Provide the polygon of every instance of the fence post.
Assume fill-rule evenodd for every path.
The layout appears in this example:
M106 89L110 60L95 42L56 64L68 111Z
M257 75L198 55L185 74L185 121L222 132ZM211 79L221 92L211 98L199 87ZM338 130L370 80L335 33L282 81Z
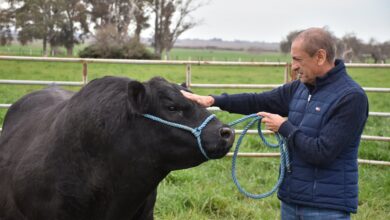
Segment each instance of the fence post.
M82 73L83 77L83 84L86 85L88 81L87 77L88 73L88 69L87 62L83 61L83 69Z
M296 79L296 75L292 73L294 72L291 71L291 63L286 63L286 65L284 69L284 83L287 83L292 81Z
M293 70L292 69L292 64L290 63L288 63L289 67L289 72L290 78L291 80L289 81L292 81L298 79L297 73Z
M290 81L296 80L297 78L296 74L292 70L291 63L286 63L284 75L284 82L287 83Z
M285 67L284 76L284 83L288 83L290 80L291 73L289 72L291 71L289 63L286 63Z
M190 88L191 84L191 64L188 63L186 66L186 87L189 88Z

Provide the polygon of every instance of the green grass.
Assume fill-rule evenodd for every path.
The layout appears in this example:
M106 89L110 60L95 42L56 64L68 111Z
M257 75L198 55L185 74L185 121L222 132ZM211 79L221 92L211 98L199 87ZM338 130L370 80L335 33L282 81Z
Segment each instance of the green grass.
M259 62L285 62L290 60L288 54L283 54L272 52L255 53L251 53L244 51L219 50L201 49L186 49L176 48L171 51L170 59L175 60L189 60L212 61L236 61Z
M283 54L275 52L252 52L228 50L221 50L199 49L190 49L174 48L170 53L170 60L184 60L207 61L230 61L263 62L284 62L289 61L289 54ZM40 41L33 42L34 43L23 46L19 44L15 44L4 46L0 46L0 55L30 56L42 56L43 54L42 45ZM78 52L83 49L88 45L82 44L80 45L75 45L74 52L74 57L78 57ZM62 57L66 56L66 51L64 47L60 47L56 49L60 52L56 56ZM152 51L154 49L148 48ZM48 46L48 52L50 49Z
M217 161L212 161L191 169L173 172L160 184L155 212L156 219L279 219L280 204L275 195L266 199L258 200L249 199L240 194L235 187L231 178L231 158L225 158ZM353 219L390 219L390 182L389 167L385 167L370 165L360 165L359 175L360 187L360 194L358 214L352 216ZM259 84L270 83L275 84L283 82L283 68L270 67L204 66L194 66L192 68L193 76L192 83L242 83ZM19 79L73 81L81 81L82 64L76 63L59 63L16 61L0 61L0 79ZM181 83L185 81L185 66L106 64L88 64L89 80L106 75L124 76L144 81L154 76L162 76L173 82ZM249 192L259 193L268 191L277 179L278 159L256 159L238 158L237 175L240 182ZM348 71L363 87L390 87L390 69L374 69L352 68ZM359 158L390 161L390 143L382 142L362 141L359 153ZM44 86L26 86L0 85L0 103L12 103L25 94L43 87ZM365 128L364 134L371 135L390 136L390 119L370 117ZM370 111L390 112L390 94L376 93L369 93ZM241 148L243 152L275 152L264 147L256 136L249 136L244 141ZM227 89L194 89L195 92L202 94L218 94L222 92L234 93L239 92L260 92L257 90ZM220 112L216 114L223 122L229 122L242 116ZM2 123L6 109L0 109L0 123ZM77 90L77 86L70 89Z
M41 41L35 41L25 46L24 46L17 43L16 42L10 45L0 46L0 55L21 56L43 56L43 47ZM61 57L65 57L66 55L66 49L63 47L58 47L57 49L56 47L57 54L54 56ZM75 45L74 50L74 56L78 56L78 52L87 46L85 45L87 44L81 44L79 45ZM51 56L50 51L50 47L48 44L47 48L48 56Z

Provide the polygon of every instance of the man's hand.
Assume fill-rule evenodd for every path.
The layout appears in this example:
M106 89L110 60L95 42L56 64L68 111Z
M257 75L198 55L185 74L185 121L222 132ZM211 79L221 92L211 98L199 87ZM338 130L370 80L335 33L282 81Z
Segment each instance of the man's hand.
M279 129L282 123L284 123L287 119L284 118L277 114L273 114L265 112L260 112L256 114L263 117L262 122L265 123L267 129L268 129L274 132L278 132Z
M187 98L193 101L198 103L199 104L204 107L210 107L213 103L214 105L214 98L211 96L203 96L187 92L183 90L181 90L181 93Z

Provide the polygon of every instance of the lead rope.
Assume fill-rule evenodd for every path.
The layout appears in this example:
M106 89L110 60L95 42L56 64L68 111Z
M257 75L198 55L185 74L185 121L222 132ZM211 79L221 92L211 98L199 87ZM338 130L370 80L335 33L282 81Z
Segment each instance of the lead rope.
M264 136L261 130L261 123L262 117L255 114L251 114L230 123L229 122L229 126L233 126L239 123L243 122L247 120L252 119L245 127L240 135L235 148L232 159L232 177L235 184L240 192L246 196L255 199L261 199L267 197L271 195L278 189L282 182L284 178L286 170L290 173L290 165L288 152L286 142L284 138L278 133L274 133L278 142L277 144L272 144L267 141ZM261 194L253 194L248 192L242 188L237 179L236 174L236 163L237 157L241 143L249 128L258 121L258 134L266 146L273 148L279 147L280 151L280 164L279 177L277 182L272 189L268 192Z

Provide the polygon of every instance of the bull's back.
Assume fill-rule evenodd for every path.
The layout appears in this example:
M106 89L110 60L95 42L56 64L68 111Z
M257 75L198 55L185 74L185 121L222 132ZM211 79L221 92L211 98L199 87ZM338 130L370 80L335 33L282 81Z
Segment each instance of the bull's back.
M59 105L60 105L70 98L74 93L54 86L48 88L31 93L26 95L13 104L9 109L4 119L2 136L21 126L25 127L28 126L32 126L36 125L42 121L45 121L43 117L48 116L52 116L58 112L54 109Z

